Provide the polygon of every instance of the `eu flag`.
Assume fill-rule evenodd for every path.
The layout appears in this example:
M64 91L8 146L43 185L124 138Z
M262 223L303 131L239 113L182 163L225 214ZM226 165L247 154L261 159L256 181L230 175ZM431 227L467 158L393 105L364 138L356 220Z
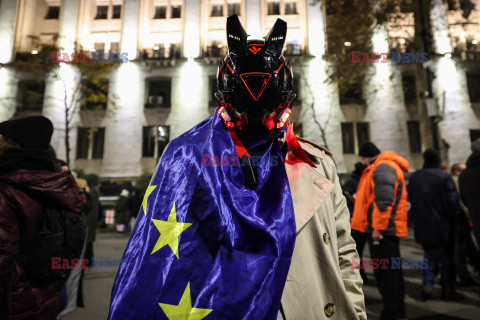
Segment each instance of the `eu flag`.
M243 141L252 158L257 184L253 189L245 187L244 175L231 137L220 117L216 113L170 143L166 148L146 193L136 225L132 233L113 287L109 319L144 319L195 320L199 319L232 320L238 319L251 320L276 319L282 294L290 264L296 235L293 204L280 146L278 139Z

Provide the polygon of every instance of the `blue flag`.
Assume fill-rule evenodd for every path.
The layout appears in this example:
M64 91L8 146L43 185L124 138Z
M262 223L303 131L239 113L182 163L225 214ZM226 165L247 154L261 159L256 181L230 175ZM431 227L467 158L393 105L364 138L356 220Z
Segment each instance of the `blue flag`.
M173 141L167 146L146 193L138 219L129 241L113 287L109 319L142 319L195 320L199 319L232 320L238 319L251 320L276 319L293 251L296 233L293 204L280 146L277 140L243 142L252 158L257 181L255 189L246 188L244 176L233 141L221 118L216 113Z

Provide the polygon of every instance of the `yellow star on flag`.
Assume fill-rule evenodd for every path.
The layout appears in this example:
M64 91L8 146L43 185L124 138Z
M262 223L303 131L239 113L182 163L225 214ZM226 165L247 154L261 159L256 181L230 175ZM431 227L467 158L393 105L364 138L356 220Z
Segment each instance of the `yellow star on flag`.
M151 194L157 186L155 185L149 185L147 188L142 204L142 208L143 208L144 215L146 215L147 209L147 207L148 199Z
M187 223L177 222L175 202L168 217L167 221L152 219L152 223L153 222L160 233L160 235L151 253L153 254L165 246L168 245L171 249L177 258L179 258L178 248L179 244L178 238L182 232L192 225L192 223Z
M188 283L186 288L184 292L178 305L174 305L159 303L159 305L169 320L200 320L205 318L209 314L214 310L211 309L192 308L190 288L190 283Z

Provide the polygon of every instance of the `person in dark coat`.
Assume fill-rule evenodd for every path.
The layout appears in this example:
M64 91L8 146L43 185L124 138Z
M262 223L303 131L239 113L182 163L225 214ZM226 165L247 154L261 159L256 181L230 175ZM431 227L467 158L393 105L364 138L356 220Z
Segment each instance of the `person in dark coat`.
M135 223L136 219L140 210L142 204L143 198L139 190L135 188L132 192L131 196L128 199L128 204L127 202L129 216L128 217L126 226L128 232L129 228L131 219L133 218Z
M52 154L48 151L53 130L53 125L47 118L40 116L35 116L0 122L0 319L56 319L58 312L58 293L62 284L55 282L50 282L41 285L31 281L22 261L22 255L35 240L38 231L37 227L41 221L46 203L80 213L86 203L83 193L69 172L55 172L55 166Z
M123 189L118 200L117 201L115 211L115 223L117 227L117 231L120 232L124 232L126 228L125 227L125 226L127 222L128 200L127 198L129 194L129 190Z
M424 168L412 174L408 187L408 194L411 206L414 229L416 242L423 246L428 267L423 271L423 283L422 300L426 300L432 297L431 293L434 286L434 280L438 271L441 271L442 299L449 300L465 299L465 297L455 291L454 247L455 239L455 227L461 213L458 194L453 180L449 174L440 170L440 157L437 151L433 149L429 149L424 152Z
M85 258L89 261L88 265L91 266L92 262L92 258L94 257L93 244L96 238L96 232L98 224L98 219L100 203L99 201L100 195L98 184L98 176L94 174L90 174L85 176L86 181L90 190L89 194L90 196L91 204L90 209L87 213L87 218L86 216L88 230L87 237L87 241Z
M368 166L361 162L357 162L355 165L355 169L349 177L342 189L343 193L347 200L347 206L349 210L351 217L354 209L355 195L357 191L358 186L363 170ZM356 243L358 253L361 261L363 261L363 251L366 244L368 240L369 234L355 230L352 230L351 233ZM360 274L365 284L369 281L363 267L360 267ZM360 264L363 266L363 263Z
M467 168L462 172L459 178L459 184L461 199L468 209L472 223L473 231L476 239L476 243L480 244L480 170L480 139L478 139L472 143L472 153L469 157L466 164ZM478 248L476 248L477 252Z

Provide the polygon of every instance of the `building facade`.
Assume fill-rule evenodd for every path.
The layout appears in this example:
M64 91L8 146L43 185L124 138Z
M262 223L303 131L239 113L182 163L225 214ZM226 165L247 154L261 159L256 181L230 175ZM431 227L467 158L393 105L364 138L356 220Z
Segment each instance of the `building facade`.
M362 84L362 95L340 95L336 84L326 80L329 65L322 57L328 47L327 38L330 17L320 1L312 3L306 0L9 0L0 0L0 121L31 114L43 114L53 121L55 128L52 144L60 158L65 158L65 116L62 99L72 94L72 85L78 75L72 65L60 64L61 80L49 76L39 79L32 74L14 72L7 64L23 55L36 54L36 44L31 35L43 43L55 43L66 52L72 52L75 40L90 51L127 54L128 61L112 72L108 79L108 95L118 107L115 112L83 111L73 115L73 127L70 133L72 167L107 178L137 177L145 170L152 173L166 144L214 112L216 105L214 95L218 60L226 54L225 22L227 16L237 13L251 39L264 37L278 17L288 22L285 54L293 66L296 90L299 98L295 105L293 117L298 134L330 149L341 172L351 171L358 158L358 145L370 139L383 150L394 150L411 161L413 170L422 166L422 151L433 146L436 138L448 163L465 162L469 154L470 142L480 136L480 19L480 0L470 0L475 6L466 19L459 1L431 0L432 39L435 52L427 61L415 63L371 63L369 81ZM391 53L393 41L401 46L400 51L411 52L406 45L414 32L414 13L404 9L402 22L377 30L373 40L375 52ZM424 68L429 68L434 76L432 83L433 99L425 96ZM27 91L38 93L40 101L32 104L24 98Z

